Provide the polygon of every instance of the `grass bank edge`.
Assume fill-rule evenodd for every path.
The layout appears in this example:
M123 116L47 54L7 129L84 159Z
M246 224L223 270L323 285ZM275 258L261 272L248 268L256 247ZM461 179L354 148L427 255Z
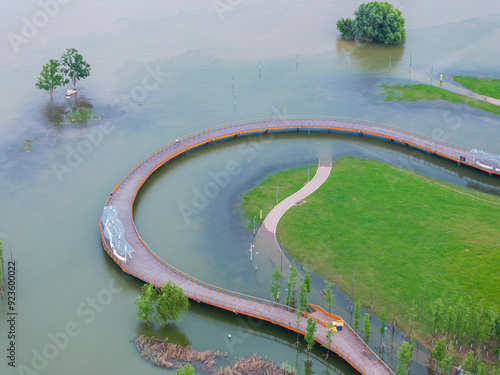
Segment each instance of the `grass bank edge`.
M323 276L335 282L339 288L348 294L351 290L349 273L328 277L334 270L327 271L310 260L314 256L308 252L307 256L294 248L287 236L283 229L292 215L286 214L280 223L278 229L278 235L281 241L292 256ZM386 168L384 174L386 180L396 184L399 182L404 184L407 178L420 179L418 186L429 184L429 189L433 191L442 192L447 189L442 186L436 185L436 182L446 186L450 185L434 179L422 178L410 171L402 170L384 163L372 161L380 165L385 164ZM402 288L397 305L397 321L400 328L408 330L410 322L405 315L411 301L411 296L405 295L405 288ZM381 297L384 293L393 295L393 291L389 292L379 289L374 285L374 306L373 311L378 314L383 306L389 311L392 304L391 298ZM500 198L481 193L457 186L452 186L456 191L451 190L443 193L452 196L463 192L471 196L463 199L479 198L489 200L495 203L500 203ZM360 298L364 306L370 306L369 293L369 286L358 281L355 285L355 299ZM416 332L424 344L429 342L431 337L429 330L430 321L424 317L424 321L416 323ZM434 299L438 296L445 296L451 292L446 290L446 286L453 287L453 283L444 282L440 284L442 290L427 290L427 294L432 295ZM248 193L245 198L250 197L256 193L256 189L263 190L266 183L262 183ZM303 219L308 215L303 211L307 204L296 208L302 211L294 213ZM253 214L247 211L248 203L243 205L245 218L253 218ZM350 160L360 164L362 159L347 157L339 160ZM323 189L324 185L310 196L311 202ZM358 269L358 276L368 273L369 266L364 269ZM417 300L417 296L422 293L421 289L413 292L413 300ZM336 173L339 163L335 162L332 176ZM356 170L357 165L349 165L349 170ZM428 314L428 299L423 313ZM387 170L392 171L395 175L386 175ZM300 174L300 169L295 169L294 174ZM264 181L273 181L271 176ZM478 203L487 206L489 202ZM304 173L306 168L302 168L302 176ZM286 178L283 173L280 178ZM336 175L330 178L337 179ZM389 312L390 317L392 317L392 312ZM275 206L271 201L270 205Z

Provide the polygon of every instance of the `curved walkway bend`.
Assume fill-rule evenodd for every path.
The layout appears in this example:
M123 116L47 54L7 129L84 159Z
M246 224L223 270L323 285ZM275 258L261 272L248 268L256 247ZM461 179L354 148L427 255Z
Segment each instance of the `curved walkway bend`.
M134 249L133 257L122 259L111 246L109 241L104 235L104 223L99 220L99 226L104 249L123 271L137 278L159 287L170 280L180 285L190 299L234 312L251 316L277 324L296 332L295 310L281 304L211 285L184 273L166 262L153 252L138 233L133 218L133 207L134 201L141 187L153 172L175 157L192 149L211 142L241 135L278 130L293 131L303 129L338 130L370 134L412 145L457 161L461 155L466 157L466 164L491 173L499 174L500 166L493 160L476 157L469 148L450 144L398 128L367 121L308 116L304 117L261 119L222 125L183 137L180 142L163 146L140 162L119 182L106 202L106 206L114 206L124 231L123 239ZM329 348L363 374L392 375L392 371L363 341L347 324L345 329L335 336ZM318 323L319 327L315 340L322 345L326 342L326 323L331 320L341 320L341 317L323 315L317 311L313 314L302 313L298 332L305 334L306 318L311 315Z

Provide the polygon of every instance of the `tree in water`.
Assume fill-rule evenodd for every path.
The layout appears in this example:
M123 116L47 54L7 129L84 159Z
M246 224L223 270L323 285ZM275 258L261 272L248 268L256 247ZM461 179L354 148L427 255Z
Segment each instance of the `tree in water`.
M153 284L146 284L141 288L141 292L138 297L135 303L138 308L137 315L138 320L149 325L153 321L162 326L166 326L168 320L177 321L181 319L183 313L189 309L189 300L184 294L182 289L179 285L170 281L162 285L160 293L159 294Z
M405 24L405 19L401 16L402 12L394 7L393 5L387 2L382 2L375 1L367 3L361 4L358 9L354 12L355 17L352 21L350 18L337 20L337 28L341 33L341 37L346 39L361 38L376 42L382 42L386 44L395 44L404 41L406 37Z
M330 321L327 326L326 341L324 345L324 346L327 350L326 357L325 355L325 360L327 360L329 355L330 349L330 345L332 344L333 338L334 337L337 335L335 331L335 327L336 328L333 322L331 321Z
M59 69L60 65L59 61L52 59L51 58L47 64L43 65L42 70L35 85L39 89L44 90L50 94L51 102L53 99L53 94L56 88L63 85L66 82L63 75Z
M365 341L368 342L370 338L371 334L371 314L367 313L366 312L363 318L364 323L363 330L365 338Z
M353 326L356 332L358 330L360 322L360 319L362 316L360 312L361 308L361 303L359 299L355 302L354 314L354 318L355 318L353 325Z
M398 365L396 371L396 375L407 375L409 372L409 365L411 361L413 350L414 352L415 345L414 343L410 344L408 341L404 341L398 352Z
M334 284L328 281L325 282L326 285L323 291L323 301L328 309L328 312L331 313L331 309L334 308L336 300L334 296L333 292L330 288L336 284Z
M307 344L307 348L309 355L309 356L308 360L310 364L312 361L311 356L311 352L315 342L314 335L317 329L316 321L309 317L307 320L307 326L306 331L305 340Z
M62 71L68 79L63 83L65 84L71 81L74 87L74 90L76 90L76 83L81 80L87 78L90 74L91 69L89 64L83 60L82 54L79 54L77 50L73 48L69 48L66 53L61 56L61 61Z
M304 278L300 284L299 291L299 310L307 312L308 306L308 290L307 283Z
M387 316L386 309L384 308L382 308L379 314L379 319L381 323L379 330L381 338L380 337L380 342L379 346L382 346L382 343L385 336L387 323Z
M188 363L184 366L181 365L178 369L175 374L178 375L193 375L195 374L193 365Z
M157 293L153 284L144 284L141 289L141 291L136 300L135 303L138 309L137 313L137 317L138 321L144 322L148 325L153 321L154 317L156 300L157 298Z
M296 325L296 329L297 337L295 345L298 347L299 346L300 346L299 334L300 328L300 320L302 316L302 312L298 310L295 310L296 322L295 320Z
M294 261L292 261L292 263L290 267L289 276L287 287L288 291L286 299L285 304L290 306L293 307L295 306L295 301L296 287L298 272Z
M190 309L189 299L184 294L183 289L177 284L171 281L169 281L162 285L160 293L156 302L156 312L155 321L162 326L166 326L168 320L177 321L181 320L183 313Z
M281 289L282 285L283 277L281 273L278 268L275 268L275 269L272 275L273 281L271 282L270 289L272 298L276 301L279 302L279 293Z

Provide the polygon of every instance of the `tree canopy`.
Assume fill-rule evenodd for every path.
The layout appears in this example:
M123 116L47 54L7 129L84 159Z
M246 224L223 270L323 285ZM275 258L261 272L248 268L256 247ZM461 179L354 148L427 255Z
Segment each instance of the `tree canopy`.
M84 61L82 56L77 50L73 48L69 48L61 57L61 64L62 68L61 70L65 75L68 79L64 83L71 81L74 87L74 90L76 90L76 83L80 80L84 79L90 75L90 65Z
M402 16L401 10L397 9L391 4L387 2L382 2L374 1L367 3L361 4L358 9L354 12L355 17L354 20L348 18L346 19L342 18L337 21L337 29L341 32L341 36L346 39L360 38L364 39L368 39L375 42L382 42L386 44L395 44L404 41L406 37L405 24L405 20Z
M59 69L60 65L59 61L51 58L47 64L43 65L42 70L35 85L39 89L45 90L50 93L51 100L53 99L53 95L54 91L58 86L62 86L66 82L63 75Z
M183 290L179 285L170 281L162 285L160 293L157 292L155 287L151 284L146 284L141 288L141 292L138 297L135 303L138 308L137 315L138 320L149 324L154 321L163 326L167 325L168 320L179 321L183 313L189 309L189 299L184 295Z

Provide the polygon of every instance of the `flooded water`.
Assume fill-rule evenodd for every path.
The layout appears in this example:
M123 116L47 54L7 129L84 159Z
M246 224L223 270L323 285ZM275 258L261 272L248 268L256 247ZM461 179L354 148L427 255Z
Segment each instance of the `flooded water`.
M161 329L137 324L134 302L142 283L123 274L102 250L97 223L109 192L135 164L156 149L184 135L222 123L274 115L310 114L368 119L405 128L493 153L499 153L500 117L446 102L384 103L378 93L383 82L430 82L431 66L435 85L440 75L471 74L500 77L500 9L497 1L399 1L407 27L407 42L396 47L340 41L334 24L339 17L350 17L361 1L299 1L129 2L67 1L13 2L2 0L0 19L0 109L0 237L16 262L16 369L8 366L9 309L5 299L0 305L0 367L2 374L28 373L59 374L150 374L166 372L142 361L129 339L138 334L155 335L202 350L209 349L227 352L230 359L253 353L297 366L301 374L354 374L354 369L333 355L325 362L322 348L315 347L313 365L305 365L305 347L294 347L295 334L274 326L194 303L183 321ZM253 239L239 208L242 195L271 172L314 163L317 145L334 160L345 155L374 158L491 194L500 194L500 180L388 142L339 134L300 133L243 138L193 151L158 171L144 187L137 200L135 217L138 229L151 248L175 266L207 282L268 298L272 264L260 253L257 273L249 260L249 246ZM91 76L82 82L78 96L66 101L60 87L53 103L33 86L43 64L73 47L92 65ZM193 216L182 215L181 205L191 205L196 194L233 160L242 170ZM94 109L99 118L84 125L60 125L65 113L78 105ZM398 331L388 341L383 357L395 368L395 354L404 336ZM322 279L314 276L311 302L321 304ZM426 373L426 353L418 352L413 367L418 374ZM346 298L338 295L336 312L348 318ZM373 333L370 345L378 347L379 337ZM31 139L31 152L22 151Z

